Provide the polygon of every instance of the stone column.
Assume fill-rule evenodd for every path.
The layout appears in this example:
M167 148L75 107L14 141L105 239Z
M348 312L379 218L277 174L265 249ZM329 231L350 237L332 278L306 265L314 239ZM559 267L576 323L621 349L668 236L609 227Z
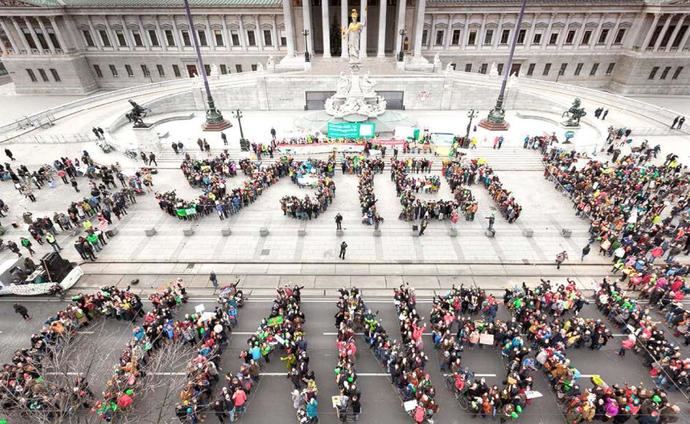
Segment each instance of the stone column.
M40 17L35 18L37 19L39 26L52 54L56 54L56 49L51 40L45 26Z
M248 41L246 35L246 31L243 23L243 19L242 15L239 15L238 20L239 18L239 33L240 43L243 51L247 51L248 49Z
M264 47L263 32L260 25L260 21L258 15L254 15L255 23L256 27L255 34L255 38L257 42L258 49L263 52Z
M553 23L555 16L555 14L551 13L553 14L550 14L548 25L546 30L544 34L544 40L542 48L546 48L549 44ZM567 32L567 27L566 30Z
M183 49L183 45L176 22L176 18L175 14L170 16L171 21L173 36L174 42L175 40L176 50L180 51ZM224 22L224 17L222 17L223 19L223 24Z
M4 42L0 42L0 51L4 57L4 55L6 55L10 54L9 53L4 44Z
M167 43L167 38L165 34L160 25L159 19L159 15L154 15L154 21L157 35L159 43L163 51L167 51L168 50ZM107 19L106 17L106 21L107 23Z
M311 0L302 0L303 24L305 30L306 28L309 32L306 42L305 51L309 51L310 56L313 57L313 30L311 16Z
M21 42L25 51L29 54L31 54L31 50L25 37L24 36L23 32L16 19L17 18L10 18L12 21L14 26L17 33L17 35Z
M367 29L368 25L367 16L367 0L360 0L360 4L359 21L364 24L361 31L360 44L360 58L364 58L367 57Z
M608 49L610 49L613 44L613 40L614 42L618 29L619 31L619 26L622 19L622 14L618 14L617 20L606 43L607 50Z
M377 57L381 58L385 57L386 30L387 0L380 0L379 11L378 38L377 53Z
M534 35L536 31L536 26L538 19L538 14L536 13L532 15L531 27L529 32L528 33L527 37L528 37L525 41L525 46L531 49L534 38ZM543 41L543 36L542 38L542 43Z
M276 16L272 14L272 33L273 47L276 51L280 49L280 41L278 35L278 28L276 22Z
M328 0L322 0L321 3L322 32L323 44L323 58L331 58L330 37L330 30L329 9L329 5Z
M477 49L479 49L483 48L484 42L484 38L486 30L486 18L487 14L485 12L482 16L482 21L480 25L476 39L477 44ZM492 44L500 35L498 34L494 34L494 38L492 40Z
M644 51L647 49L657 25L660 18L660 14L655 13L653 21L641 46L641 50Z
M492 40L492 48L497 48L499 45L501 35L502 37L502 32L503 28L502 27L504 19L504 14L500 14L497 28L495 32L494 37ZM509 40L510 42L510 38L509 36Z
M151 50L151 46L146 29L144 28L141 16L137 16L137 20L141 37L147 50ZM194 31L195 29L190 27L190 31Z
M454 15L450 14L448 16L448 20L447 27L445 31L445 35L443 47L446 50L450 49L449 48L453 33L452 24L453 20L453 16Z
M603 24L605 16L603 13L598 24L598 25L591 38L589 45L590 48L594 47L597 44L598 40Z
M232 45L231 35L229 31L228 30L226 20L226 15L221 15L221 22L224 40L225 48L225 50L231 50L231 43Z
M120 17L122 28L123 26L123 34L126 40L128 47L130 51L133 51L135 47L134 42L128 29L127 26L124 16L121 15ZM176 28L176 26L173 19L173 27Z
M207 41L209 41L209 43L211 50L216 50L216 45L215 34L212 29L211 27L209 15L205 15L206 26L208 29ZM156 22L156 23L158 27L158 22Z
M403 37L400 33L401 29L405 29L405 20L406 12L407 0L398 0L397 20L396 29L396 44L394 50L397 56L402 48Z
M105 25L109 40L110 40L112 48L115 50L119 50L119 45L116 34L115 33L112 29L110 25L108 20L108 16L104 16ZM156 18L156 25L158 26L157 16Z
M431 14L431 25L430 30L427 37L428 45L428 49L430 50L435 47L435 37L436 31L437 15L435 14ZM423 47L427 48L427 45Z
M426 5L426 0L417 0L417 5L415 13L415 28L413 54L415 58L421 57L422 43L422 34L424 26L424 20Z
M348 0L341 0L341 58L346 59L348 58L348 51L347 38L342 36L342 31L349 26L349 17L348 4Z
M6 24L4 19L0 17L0 25L8 38L15 54L19 54L19 49L12 34L10 33L9 28Z
M679 20L670 38L665 50L667 52L669 52L673 43L677 36L680 31L681 28L684 23L687 16L688 15L682 15L679 19Z
M36 44L36 49L38 50L40 54L44 54L44 50L31 23L31 20L28 18L24 18L24 21L34 41L35 46Z
M287 41L287 57L294 57L295 53L295 49L294 28L292 18L292 11L291 0L282 0L283 10L284 23Z
M663 40L672 20L674 15L672 14L668 14L667 18L663 26L661 31L658 36L654 46L654 51L658 51Z
M689 38L690 38L690 30L687 30L685 34L679 45L678 50L681 51L683 50L687 43Z
M62 52L66 52L70 49L66 42L59 27L55 16L51 16L49 17L51 24L51 26L56 36L60 45L60 49L64 51Z
M572 14L568 14L566 18L565 26L563 32L563 36L559 38L557 45L560 50L563 46L568 33L569 33L569 26L571 19ZM574 43L577 41L573 39Z

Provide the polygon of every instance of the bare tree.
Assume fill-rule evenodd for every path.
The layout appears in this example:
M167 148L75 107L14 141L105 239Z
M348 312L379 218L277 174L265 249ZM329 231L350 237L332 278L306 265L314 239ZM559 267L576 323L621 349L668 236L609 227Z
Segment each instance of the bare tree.
M196 348L181 341L171 342L165 342L162 347L152 354L143 369L143 374L136 383L134 403L131 407L117 414L117 422L123 424L161 424L170 423L173 419L174 406L177 402L179 394L187 382L185 366L193 357L196 352ZM146 399L145 404L136 400Z
M2 391L5 404L15 406L3 409L3 414L13 423L59 424L64 423L88 423L88 409L92 400L88 383L81 386L81 390L75 391L77 379L87 382L91 379L100 378L102 368L113 352L104 352L102 346L112 345L115 341L115 336L109 331L105 331L105 321L101 321L89 327L89 335L81 334L77 332L67 332L54 344L48 345L40 363L35 367L40 376L27 385L21 395L6 389Z

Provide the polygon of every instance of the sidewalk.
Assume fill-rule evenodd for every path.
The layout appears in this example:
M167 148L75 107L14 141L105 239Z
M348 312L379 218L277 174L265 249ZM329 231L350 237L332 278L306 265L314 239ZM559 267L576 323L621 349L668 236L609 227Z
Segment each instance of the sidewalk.
M136 279L140 280L137 287L145 292L152 291L180 277L188 289L197 295L212 295L213 289L208 277L211 271L216 272L220 286L240 279L240 287L257 295L271 295L276 287L287 284L305 285L305 294L313 296L332 296L341 287L357 287L385 295L405 281L417 289L425 290L427 294L437 290L445 290L454 285L478 286L491 291L502 293L504 289L522 284L535 285L543 279L563 284L570 277L582 290L591 290L610 271L610 265L563 265L559 271L552 265L443 264L375 264L355 263L339 264L331 263L309 264L273 263L269 264L235 263L199 263L195 264L179 263L114 263L106 264L95 262L81 265L85 273L74 289L94 290L103 285L112 283L124 288Z

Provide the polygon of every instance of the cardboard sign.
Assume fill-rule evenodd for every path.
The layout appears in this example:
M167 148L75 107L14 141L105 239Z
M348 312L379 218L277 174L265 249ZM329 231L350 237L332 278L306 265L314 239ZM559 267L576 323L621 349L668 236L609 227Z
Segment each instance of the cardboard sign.
M527 399L534 399L538 398L543 397L543 394L538 391L526 391L525 394Z
M494 335L492 334L481 334L479 343L483 345L493 345L494 343Z
M404 409L407 412L413 411L417 406L417 402L416 399L412 399L414 400L410 400L403 403Z
M202 314L205 310L205 306L202 304L198 304L200 305L195 306L195 312L199 314Z

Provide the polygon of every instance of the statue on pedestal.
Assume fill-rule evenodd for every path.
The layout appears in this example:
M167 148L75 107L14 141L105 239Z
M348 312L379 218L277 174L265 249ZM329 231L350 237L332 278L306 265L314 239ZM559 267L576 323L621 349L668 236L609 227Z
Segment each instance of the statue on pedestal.
M348 55L350 63L358 63L360 59L360 44L361 32L366 23L358 22L358 13L356 9L352 9L351 15L351 22L347 28L342 29L342 34L343 38L347 37L348 45Z
M576 97L571 107L561 115L564 118L568 119L562 123L566 127L579 127L581 118L586 116L586 112L581 106L581 100Z
M151 126L143 122L143 119L151 109L142 107L131 99L127 101L132 105L132 110L125 115L129 122L133 123L133 128L148 128Z

